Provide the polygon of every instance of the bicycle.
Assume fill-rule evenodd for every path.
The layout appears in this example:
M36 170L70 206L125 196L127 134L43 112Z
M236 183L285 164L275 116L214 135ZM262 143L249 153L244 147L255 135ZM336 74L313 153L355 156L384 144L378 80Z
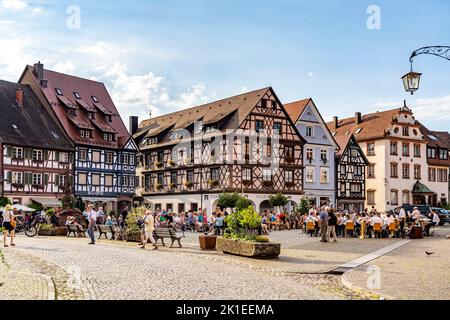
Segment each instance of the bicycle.
M17 225L15 229L15 233L19 233L23 231L27 237L35 237L39 232L41 222L38 216L37 218L36 216L35 220L30 223L27 223L23 221L18 221Z

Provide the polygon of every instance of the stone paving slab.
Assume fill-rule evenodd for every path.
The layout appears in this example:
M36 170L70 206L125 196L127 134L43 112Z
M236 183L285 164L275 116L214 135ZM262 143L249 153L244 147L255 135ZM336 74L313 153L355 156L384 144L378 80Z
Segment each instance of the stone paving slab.
M409 299L416 300L420 299L441 300L450 300L450 240L445 237L450 234L450 226L446 226L437 230L442 236L439 238L427 238L418 240L414 240L407 245L344 274L342 278L343 283L354 290L359 291L371 292L389 299ZM434 252L432 256L427 256L425 251ZM377 279L375 274L379 274L379 282Z

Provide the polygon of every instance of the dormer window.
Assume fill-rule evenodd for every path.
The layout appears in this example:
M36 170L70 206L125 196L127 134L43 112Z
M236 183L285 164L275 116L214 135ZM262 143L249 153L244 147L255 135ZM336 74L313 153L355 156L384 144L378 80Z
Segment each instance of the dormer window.
M91 119L95 119L95 114L90 112L88 114L88 118Z
M112 116L110 115L105 115L105 118L107 122L112 122Z
M113 141L113 134L105 133L104 133L103 137L105 141Z
M84 138L88 138L89 140L90 136L90 131L86 130L80 130L80 137Z
M97 103L99 102L99 101L96 96L91 96L92 100Z
M60 96L63 96L63 91L62 93L61 89L57 88L55 89L56 93Z
M81 97L79 93L77 92L72 93L74 94L74 95L77 99L81 99Z
M76 111L77 110L71 109L68 110L68 115L71 116L76 117L77 116Z

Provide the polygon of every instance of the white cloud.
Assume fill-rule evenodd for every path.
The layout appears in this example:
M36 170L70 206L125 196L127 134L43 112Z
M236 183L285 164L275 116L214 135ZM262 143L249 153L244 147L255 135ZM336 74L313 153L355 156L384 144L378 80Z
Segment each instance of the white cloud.
M70 74L74 72L76 68L74 64L73 64L71 60L67 60L66 62L60 62L54 65L52 69L58 72Z
M414 113L419 121L443 121L450 120L450 96L444 96L446 97L435 98L421 99L417 99L415 103L412 107Z
M208 99L205 86L202 84L193 85L185 91L178 94L171 95L163 77L157 76L151 72L144 74L129 74L127 65L116 62L112 67L97 66L97 71L104 70L100 76L96 77L110 86L110 93L124 120L133 115L147 118L150 109L152 112L152 116L158 116L165 113L172 112L200 104L206 103Z
M20 11L28 7L28 5L26 1L22 0L2 0L0 2L3 8L8 10Z
M312 78L316 75L312 72L309 72L308 75L309 78Z

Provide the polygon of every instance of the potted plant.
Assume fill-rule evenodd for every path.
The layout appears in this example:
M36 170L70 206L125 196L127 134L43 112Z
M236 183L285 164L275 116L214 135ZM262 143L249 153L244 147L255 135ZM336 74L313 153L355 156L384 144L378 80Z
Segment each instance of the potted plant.
M190 181L186 181L184 184L185 187L189 189L191 189L193 187L193 183Z
M211 188L214 188L218 186L219 185L219 181L215 180L209 180L208 183Z
M139 225L139 223L142 219L144 215L145 207L141 206L142 207L137 207L132 209L127 216L126 221L125 219L126 227L126 239L127 241L136 242L141 242L141 229Z
M258 213L254 211L253 207L249 206L248 208L236 211L233 213L228 215L225 220L227 227L223 238L218 238L216 249L231 254L252 258L273 258L278 257L281 251L281 245L277 243L271 243L267 237L263 236L259 236L257 231L261 226L261 217Z
M176 184L174 183L170 183L169 186L170 190L174 190L176 188Z
M176 165L176 164L173 160L169 159L171 160L168 160L168 165L171 167L175 167Z
M155 183L155 188L157 191L161 191L163 187L163 185L159 183L157 183L156 185Z
M163 166L162 162L156 161L155 160L154 165L155 167L159 169L163 167Z
M53 224L45 223L47 224L41 224L39 230L39 235L49 236L53 236L56 234L56 230Z

